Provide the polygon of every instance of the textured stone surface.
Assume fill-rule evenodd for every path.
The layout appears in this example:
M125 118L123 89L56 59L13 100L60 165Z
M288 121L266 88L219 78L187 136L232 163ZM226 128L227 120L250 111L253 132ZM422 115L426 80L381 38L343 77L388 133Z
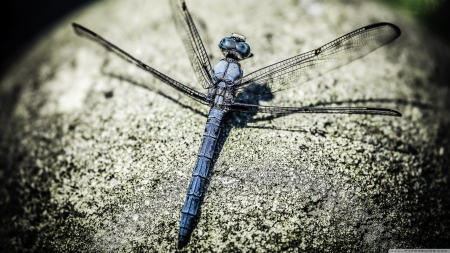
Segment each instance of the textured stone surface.
M385 21L397 24L404 34L397 41L357 61L298 87L278 93L270 104L288 106L303 106L332 103L347 106L367 105L394 108L403 113L403 118L337 115L293 115L276 118L260 115L252 117L235 114L229 115L222 133L214 172L198 226L186 251L296 251L300 248L310 251L386 252L387 248L450 248L449 187L450 132L448 72L450 49L409 19L370 2L350 1L245 1L230 0L225 3L193 0L187 2L214 64L221 56L216 44L231 32L245 33L255 56L241 63L246 73L295 54L310 50L355 29L373 22ZM164 1L101 1L69 17L44 36L23 58L12 65L9 73L1 82L0 217L0 244L3 252L58 252L175 251L180 213L209 108L198 104L87 40L75 36L70 25L74 21L86 26L157 69L184 83L199 89L182 44L175 31L168 6ZM132 84L145 84L147 89Z

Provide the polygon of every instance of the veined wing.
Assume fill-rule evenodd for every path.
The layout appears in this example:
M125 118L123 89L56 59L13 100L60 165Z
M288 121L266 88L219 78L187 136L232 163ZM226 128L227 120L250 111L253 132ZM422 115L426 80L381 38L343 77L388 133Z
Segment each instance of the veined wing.
M265 85L269 88L270 92L273 92L286 89L293 85L301 83L311 79L331 70L347 64L392 41L399 37L401 33L400 29L396 25L388 23L376 23L358 29L334 40L316 49L287 59L250 73L243 77L239 89L254 83Z
M401 113L395 110L383 108L363 107L288 107L266 106L248 104L240 103L234 103L227 106L230 111L236 111L248 113L259 113L282 114L305 113L314 113L337 114L358 114L373 115L394 116L401 117L402 115Z
M176 26L185 46L191 62L193 69L198 80L204 89L209 87L211 83L211 79L210 75L212 68L210 63L209 58L202 41L184 0L170 0L170 5L171 5Z
M179 91L199 102L204 104L208 104L208 100L206 95L200 92L194 90L165 75L158 71L143 63L124 51L101 37L95 33L84 27L78 24L74 23L72 25L77 35L85 37L93 41L98 43L103 46L108 50L113 52L124 59L134 64L140 68L152 74L157 78L167 84Z

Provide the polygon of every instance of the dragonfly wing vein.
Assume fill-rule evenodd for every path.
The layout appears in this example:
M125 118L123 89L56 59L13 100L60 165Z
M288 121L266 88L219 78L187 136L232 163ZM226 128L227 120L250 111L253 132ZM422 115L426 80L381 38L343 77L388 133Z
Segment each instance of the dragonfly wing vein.
M172 8L176 26L180 36L181 36L183 43L186 48L192 67L197 78L203 88L209 88L211 80L210 74L212 69L210 61L207 53L203 43L196 27L188 10L184 0L171 0L170 3Z
M250 73L243 77L239 90L254 83L265 85L270 89L265 93L271 93L289 88L293 85L302 83L331 70L345 65L354 60L364 56L374 50L394 40L399 37L401 33L398 27L389 23L376 23L358 29L340 37L314 50L286 59ZM258 94L259 97L265 94Z

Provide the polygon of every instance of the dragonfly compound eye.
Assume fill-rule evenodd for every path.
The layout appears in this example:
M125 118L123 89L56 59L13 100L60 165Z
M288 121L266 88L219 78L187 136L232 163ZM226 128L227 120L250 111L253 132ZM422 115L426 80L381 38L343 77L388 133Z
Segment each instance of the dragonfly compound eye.
M247 57L250 53L250 48L248 44L244 42L240 42L236 43L236 50L241 54L243 58Z
M230 50L235 48L236 46L236 41L230 37L225 37L220 41L219 46L222 50Z

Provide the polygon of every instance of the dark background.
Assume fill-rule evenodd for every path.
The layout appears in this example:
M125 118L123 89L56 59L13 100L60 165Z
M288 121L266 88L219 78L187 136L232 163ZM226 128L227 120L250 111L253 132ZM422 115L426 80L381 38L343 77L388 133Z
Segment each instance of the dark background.
M26 0L2 0L0 11L1 36L0 43L0 79L12 61L13 63L18 56L30 45L37 39L38 35L50 28L66 15L80 7L95 0L42 0L38 1ZM450 1L446 0L373 0L380 2L405 13L420 21L431 30L450 43L450 5Z
M0 48L0 79L12 61L13 63L18 56L30 45L36 40L39 34L50 28L66 15L85 4L94 0L40 0L36 1L30 0L2 0L0 4L0 23L1 27Z

